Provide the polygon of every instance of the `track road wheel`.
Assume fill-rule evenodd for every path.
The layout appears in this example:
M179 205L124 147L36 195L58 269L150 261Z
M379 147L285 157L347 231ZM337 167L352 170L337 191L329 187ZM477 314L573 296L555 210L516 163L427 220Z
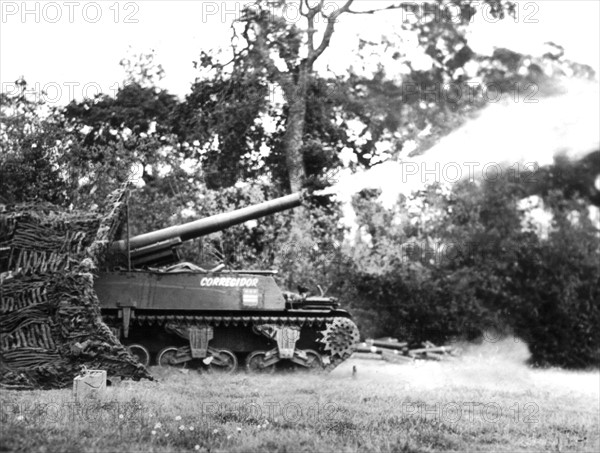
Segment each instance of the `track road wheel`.
M150 354L148 350L143 346L139 344L132 344L127 346L127 349L131 355L135 357L138 361L140 363L145 366L148 366L150 362Z
M234 353L230 351L225 349L221 349L211 356L212 359L209 364L209 368L211 372L227 374L233 373L238 367L238 362L236 357Z
M275 364L265 366L266 356L266 351L255 351L248 355L246 362L246 368L248 372L253 373L272 374L275 370Z
M317 372L323 370L323 363L320 354L313 350L304 350L304 352L307 356L307 362L306 367L299 367L302 369L311 372Z
M157 355L156 362L158 366L165 367L171 367L184 368L186 363L187 362L173 363L177 355L178 349L177 347L171 346L172 347L167 347L161 350Z

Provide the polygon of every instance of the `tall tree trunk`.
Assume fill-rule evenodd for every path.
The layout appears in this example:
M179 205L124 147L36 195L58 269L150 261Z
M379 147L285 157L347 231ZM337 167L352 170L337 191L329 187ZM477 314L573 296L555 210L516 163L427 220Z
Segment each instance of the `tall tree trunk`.
M301 68L297 83L288 85L284 92L289 108L284 139L284 148L287 168L290 181L290 188L293 193L301 190L305 177L305 170L302 151L305 121L306 107L307 83L308 77L306 69Z

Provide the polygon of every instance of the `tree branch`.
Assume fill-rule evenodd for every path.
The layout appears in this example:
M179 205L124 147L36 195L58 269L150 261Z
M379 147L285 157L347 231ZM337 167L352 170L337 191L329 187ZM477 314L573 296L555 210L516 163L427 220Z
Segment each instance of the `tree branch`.
M299 9L300 15L305 16L306 16L307 12L304 11L304 10L305 4L308 9L310 12L310 8L308 5L308 0L300 0Z
M307 14L308 28L307 32L308 38L308 54L310 55L314 53L314 34L316 31L314 27L314 16L308 16Z
M311 8L309 4L309 0L303 0L304 5L305 4L308 11L308 14L310 14L314 17L317 13L321 11L325 0L320 0L318 4L315 7Z
M348 10L347 12L350 14L374 14L374 13L383 11L388 10L401 9L405 9L415 4L409 2L408 4L402 3L395 5L391 5L387 7L363 11L358 11Z
M308 41L308 51L309 55L314 52L314 34L316 31L314 23L314 18L322 9L325 0L320 0L318 4L312 8L310 7L309 2L311 0L302 0L300 4L301 6L301 14L307 18L307 23L308 27L307 31ZM304 5L308 11L305 14L303 11Z
M354 0L347 0L345 4L339 9L327 16L321 10L321 14L327 18L327 24L326 29L324 33L323 38L318 48L312 52L309 53L307 60L307 66L310 68L314 62L325 50L329 45L333 34L336 21L339 16L344 13L348 11Z

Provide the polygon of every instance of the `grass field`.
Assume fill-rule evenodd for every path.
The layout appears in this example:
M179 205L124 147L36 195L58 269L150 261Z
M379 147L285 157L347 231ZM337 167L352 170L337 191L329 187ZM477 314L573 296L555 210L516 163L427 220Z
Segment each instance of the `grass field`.
M468 351L463 357L449 362L425 362L403 365L393 365L378 361L351 359L327 375L283 374L259 376L243 374L219 376L152 369L159 382L118 382L109 388L101 401L74 404L69 390L51 391L2 391L2 432L1 451L270 451L376 451L399 452L422 451L591 451L600 451L599 426L600 375L598 371L574 372L559 370L534 370L522 364L527 347L519 344L500 347L490 345Z

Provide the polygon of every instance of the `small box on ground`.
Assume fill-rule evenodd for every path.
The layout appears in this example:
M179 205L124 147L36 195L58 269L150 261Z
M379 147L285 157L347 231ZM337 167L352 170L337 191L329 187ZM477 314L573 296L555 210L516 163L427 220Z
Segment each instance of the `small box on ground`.
M83 374L74 378L73 383L73 396L75 401L80 401L87 398L98 398L106 392L107 375L105 370L85 370Z

